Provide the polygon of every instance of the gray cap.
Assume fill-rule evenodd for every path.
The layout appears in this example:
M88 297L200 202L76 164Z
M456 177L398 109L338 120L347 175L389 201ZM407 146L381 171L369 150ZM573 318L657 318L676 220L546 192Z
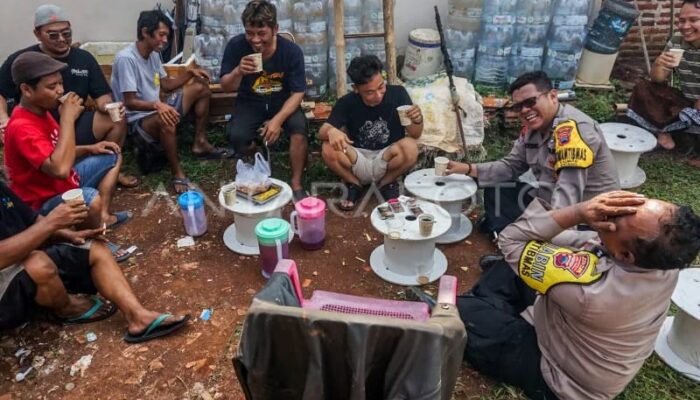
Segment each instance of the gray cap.
M70 22L68 18L66 13L59 7L55 5L51 4L45 4L38 7L35 12L35 16L34 27L37 28L47 24L59 22Z
M42 52L28 51L19 55L12 64L11 71L13 82L17 85L60 71L67 67L67 64L59 61Z

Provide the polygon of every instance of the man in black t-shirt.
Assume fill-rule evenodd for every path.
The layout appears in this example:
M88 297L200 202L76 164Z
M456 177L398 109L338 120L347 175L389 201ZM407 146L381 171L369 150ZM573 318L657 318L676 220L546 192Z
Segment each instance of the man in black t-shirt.
M118 309L122 311L127 322L127 330L124 340L128 342L141 342L169 334L185 326L188 316L178 317L145 309L136 297L108 248L99 240L91 239L104 234L102 228L79 231L68 229L86 219L88 208L82 200L62 203L44 217L37 214L0 180L0 329L9 329L20 325L29 319L39 307L50 310L52 320L65 324L77 324L94 322L110 317ZM69 293L93 294L91 298ZM99 292L105 299L93 295Z
M399 188L396 179L415 165L418 155L417 140L423 131L423 118L420 108L413 104L404 86L387 85L382 73L382 64L376 56L371 55L358 57L352 60L347 72L353 83L353 91L339 99L334 107L328 120L320 129L318 136L322 142L322 157L329 168L345 181L348 190L346 199L337 204L343 210L352 210L363 191L362 185L376 183L384 199L394 198L399 195ZM401 106L411 106L405 114L411 122L406 126L401 124L397 109Z
M304 60L301 48L287 39L277 35L278 29L275 6L264 0L252 0L246 7L242 15L245 33L231 38L226 47L221 65L221 87L228 92L238 91L233 115L232 128L229 139L238 153L246 153L254 148L256 136L261 135L260 141L270 145L277 141L282 130L290 137L290 145L291 185L296 201L306 196L302 183L302 175L307 156L308 143L305 117L300 108L306 87ZM258 71L254 56L257 52L262 54L262 71Z
M68 65L62 74L65 93L74 92L85 101L89 95L95 102L95 111L84 111L75 123L76 133L76 145L90 146L102 141L115 142L119 147L123 146L126 135L126 121L123 116L126 109L121 108L122 120L113 123L105 106L113 101L110 88L95 58L85 50L71 47L72 31L70 22L65 12L55 5L41 5L35 11L34 34L40 43L12 53L0 67L0 142L4 140L4 132L10 116L10 108L8 103L19 104L20 93L18 85L14 84L11 74L11 66L16 57L25 52L42 52ZM129 188L138 185L138 178L120 173L119 183ZM58 122L59 118L58 110L53 110L53 116Z

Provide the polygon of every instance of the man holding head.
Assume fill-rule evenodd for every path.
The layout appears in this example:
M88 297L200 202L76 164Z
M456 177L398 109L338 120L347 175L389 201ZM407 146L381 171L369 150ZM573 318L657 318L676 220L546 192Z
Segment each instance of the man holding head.
M488 232L499 232L520 215L534 196L558 208L578 203L598 194L621 188L614 159L596 122L573 106L559 103L557 93L547 75L541 71L524 73L514 81L509 90L513 102L511 110L519 113L522 130L510 153L500 160L475 164L450 161L447 173L466 174L477 179L479 186L484 188L485 219L481 229ZM536 179L537 187L515 181L530 168Z
M308 145L306 121L300 107L306 87L304 56L300 47L279 35L276 10L273 4L264 0L253 0L248 3L241 17L245 33L231 38L226 46L221 65L221 86L227 92L237 91L229 140L238 154L245 154L256 148L256 143L268 145L276 142L283 131L289 138L289 158L291 170L291 185L295 202L307 196L302 184L302 176L306 162Z
M680 269L688 267L700 250L700 217L690 209L629 192L615 191L599 195L588 201L552 210L536 198L520 218L501 232L499 243L508 264L488 269L470 291L457 299L458 309L469 335L464 357L477 371L523 389L528 397L535 399L612 399L624 390L651 354L668 310ZM596 232L579 232L568 228L587 223Z
M347 195L337 206L343 211L353 210L366 184L376 184L385 200L399 196L399 188L397 178L414 166L418 156L417 139L421 136L423 128L423 118L420 108L413 104L405 88L397 85L388 85L383 75L381 61L374 55L356 57L350 63L347 73L353 83L353 92L347 94L338 100L327 122L320 128L318 136L322 142L322 157L327 166L345 182L347 187ZM410 123L406 126L402 125L397 109L401 106L409 106L406 115Z
M9 56L0 68L0 142L4 134L10 115L9 103L18 105L21 93L19 88L12 80L11 67L16 57L25 52L40 52L68 65L62 72L64 91L74 93L85 102L89 96L95 101L95 111L83 111L75 122L76 144L80 146L93 146L102 141L115 143L117 150L124 145L126 134L126 122L123 118L124 108L121 108L122 120L113 123L106 108L107 104L113 102L110 88L95 58L87 51L71 46L73 34L71 23L66 13L58 6L47 4L38 7L35 12L34 25L34 35L40 43L15 52ZM118 183L126 187L135 187L138 183L138 178L120 173ZM60 121L60 112L54 108L51 112L55 120Z
M134 133L141 140L152 143L160 143L165 153L172 175L172 184L175 191L181 193L189 189L191 184L180 164L177 152L177 127L183 117L193 110L196 118L194 142L191 150L197 157L205 159L220 159L229 156L224 149L214 147L208 140L206 131L211 93L208 85L210 78L206 72L198 68L192 68L175 77L168 76L163 66L159 53L167 43L172 24L169 18L159 10L141 11L137 24L137 41L118 53L114 60L112 72L112 87L115 97L124 103L127 109L127 122ZM161 93L166 96L165 101L161 101Z

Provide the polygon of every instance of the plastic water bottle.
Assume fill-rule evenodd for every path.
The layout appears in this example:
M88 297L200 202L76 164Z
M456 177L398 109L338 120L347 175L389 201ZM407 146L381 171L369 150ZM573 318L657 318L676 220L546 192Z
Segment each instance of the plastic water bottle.
M507 78L508 62L511 50L510 47L503 47L484 45L480 45L477 54L474 81L489 87L502 88L506 84Z
M483 0L448 0L448 14L445 20L445 37L448 49L453 66L455 75L466 78L471 80L474 74L475 63L476 59L476 50L481 32L481 24Z
M383 1L381 0L364 0L364 4L362 8L362 23L363 31L368 32L383 32L384 28Z

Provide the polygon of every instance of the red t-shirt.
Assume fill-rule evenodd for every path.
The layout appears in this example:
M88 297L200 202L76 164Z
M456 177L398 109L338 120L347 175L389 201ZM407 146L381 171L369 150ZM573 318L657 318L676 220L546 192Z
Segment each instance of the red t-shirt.
M57 179L41 171L41 165L50 157L54 150L60 134L60 127L48 111L44 116L39 116L18 105L14 110L6 128L4 160L10 182L10 188L25 202L37 211L45 201L68 190L79 187L79 176L72 168L68 179Z

